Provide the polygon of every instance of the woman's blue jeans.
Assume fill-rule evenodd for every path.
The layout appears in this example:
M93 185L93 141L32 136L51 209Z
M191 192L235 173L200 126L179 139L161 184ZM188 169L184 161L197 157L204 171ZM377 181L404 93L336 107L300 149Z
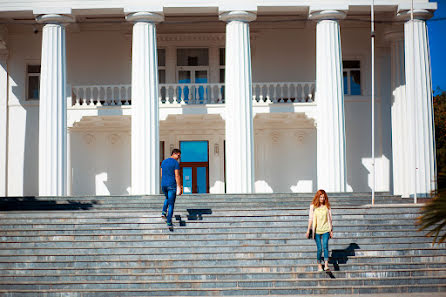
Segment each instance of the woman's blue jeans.
M166 198L165 199L162 212L165 215L167 211L167 223L168 225L172 225L172 220L174 208L174 206L176 198L176 186L164 186L163 185L162 190Z
M317 249L317 263L322 263L322 248L324 251L324 261L328 261L329 258L328 253L328 241L331 233L327 232L323 234L315 234L315 238Z

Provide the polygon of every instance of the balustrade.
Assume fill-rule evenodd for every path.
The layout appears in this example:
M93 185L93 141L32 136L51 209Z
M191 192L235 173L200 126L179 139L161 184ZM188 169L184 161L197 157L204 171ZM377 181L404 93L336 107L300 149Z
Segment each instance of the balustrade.
M160 106L189 105L220 104L224 104L225 98L225 87L224 83L193 83L189 84L171 83L171 84L159 84L159 94ZM313 102L314 98L315 82L265 82L263 83L253 83L252 90L253 104L272 103L294 103ZM122 106L131 104L131 84L121 84L119 85L81 85L72 87L72 99L71 106L78 107Z

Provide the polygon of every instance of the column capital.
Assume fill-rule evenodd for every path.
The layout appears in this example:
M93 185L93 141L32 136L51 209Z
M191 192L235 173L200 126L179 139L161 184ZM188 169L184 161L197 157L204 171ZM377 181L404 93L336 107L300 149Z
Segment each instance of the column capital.
M337 5L339 6L328 7L318 6L314 6L310 7L309 14L309 18L313 20L338 20L343 19L346 17L346 13L348 10L348 6L344 5Z
M39 23L48 24L57 24L61 25L74 22L75 20L72 16L59 14L43 14L41 15L37 15L35 20Z
M159 23L163 21L164 21L164 16L162 13L158 13L145 11L141 11L137 12L132 12L127 14L126 16L126 20L130 22L144 22Z
M257 16L256 13L247 11L236 10L238 11L228 11L221 14L220 13L219 19L226 22L235 21L250 22L255 20Z
M414 20L420 20L424 21L429 19L433 16L433 12L429 10L425 9L418 9L414 8L413 13ZM398 12L396 18L398 20L409 21L411 18L411 9L404 9L402 10L398 10Z

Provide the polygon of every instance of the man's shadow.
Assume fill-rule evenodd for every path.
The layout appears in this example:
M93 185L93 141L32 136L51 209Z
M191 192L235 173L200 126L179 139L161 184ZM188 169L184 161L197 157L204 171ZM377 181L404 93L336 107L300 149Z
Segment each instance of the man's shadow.
M210 209L187 209L188 214L187 216L187 220L194 221L201 220L199 221L203 220L203 215L208 215L212 214L212 210ZM182 220L181 215L175 215L175 219L178 221L180 226L186 226L186 221Z

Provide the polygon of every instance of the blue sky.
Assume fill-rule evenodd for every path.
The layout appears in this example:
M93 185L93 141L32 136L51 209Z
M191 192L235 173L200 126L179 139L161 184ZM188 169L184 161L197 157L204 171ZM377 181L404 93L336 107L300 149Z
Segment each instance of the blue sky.
M427 22L428 26L428 30L430 47L431 53L432 75L432 86L434 90L434 94L438 94L436 90L438 86L441 90L446 91L446 59L445 55L446 47L446 0L436 0L430 2L437 2L438 8L434 15L432 19ZM444 18L444 20L435 21L440 18Z

